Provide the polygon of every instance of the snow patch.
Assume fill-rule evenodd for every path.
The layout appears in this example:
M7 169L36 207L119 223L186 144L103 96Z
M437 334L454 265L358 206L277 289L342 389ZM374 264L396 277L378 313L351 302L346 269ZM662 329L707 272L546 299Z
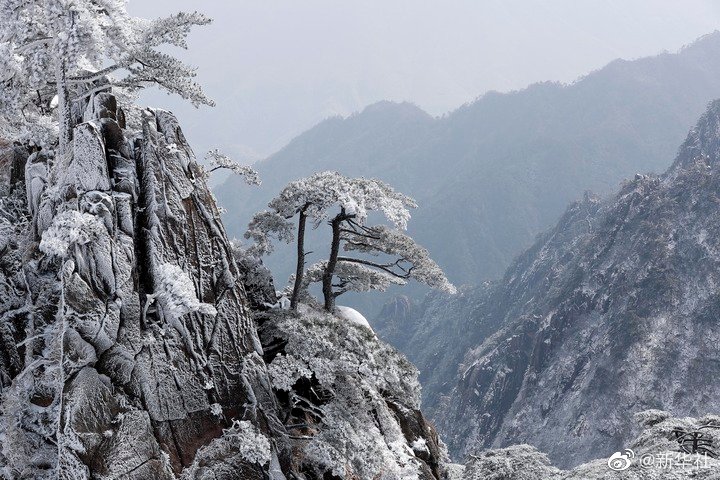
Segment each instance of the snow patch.
M193 282L185 271L181 268L173 264L166 263L159 266L155 272L155 284L156 292L153 294L163 308L163 312L172 319L176 319L190 312L197 312L214 316L217 312L214 306L206 303L202 303L198 300Z
M336 313L342 318L356 325L365 327L369 329L374 332L372 328L367 320L361 313L354 309L350 307L344 306L336 306Z
M423 438L417 438L416 440L412 442L411 447L414 452L423 453L429 452L426 440Z

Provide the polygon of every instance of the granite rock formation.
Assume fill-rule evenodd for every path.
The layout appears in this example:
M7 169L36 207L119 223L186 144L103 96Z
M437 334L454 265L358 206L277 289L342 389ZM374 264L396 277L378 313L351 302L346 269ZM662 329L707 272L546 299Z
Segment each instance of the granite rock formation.
M147 109L140 112L141 131L125 129L125 116L110 93L98 93L89 101L81 122L74 127L72 151L62 159L46 151L26 152L22 174L17 174L17 151L12 152L12 174L4 177L0 199L0 477L16 479L121 479L276 479L355 478L352 465L333 477L318 462L303 461L285 423L285 409L271 380L251 310L269 309L276 301L272 280L259 265L239 264L223 227L215 201L205 182L206 174L197 163L174 115L163 110ZM445 460L438 442L418 454L417 469L427 479L440 478L439 465ZM413 409L403 424L396 415L385 422L385 427L429 429L422 415ZM381 452L397 449L413 452L404 436L395 444L376 445ZM417 407L419 397L398 399L398 408ZM312 430L317 435L333 426L324 421ZM366 398L352 398L355 408L364 409ZM326 442L345 442L341 431Z

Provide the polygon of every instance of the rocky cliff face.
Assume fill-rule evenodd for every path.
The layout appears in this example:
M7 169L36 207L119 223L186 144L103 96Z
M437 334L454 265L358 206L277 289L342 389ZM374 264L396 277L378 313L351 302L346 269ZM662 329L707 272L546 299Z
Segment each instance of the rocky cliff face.
M4 339L8 358L26 359L4 375L13 380L4 393L5 454L9 471L21 478L39 478L58 461L61 469L102 478L174 478L194 461L198 449L218 436L238 418L271 435L280 429L257 335L246 309L244 290L216 209L175 118L166 111L144 110L140 136L126 136L117 122L113 96L99 94L88 108L88 121L75 127L72 154L64 158L47 158L39 151L29 157L25 174L29 213L28 240L17 274L22 281L13 283L14 292L24 299L25 314L2 302L15 321L10 329L16 338ZM243 466L248 478L263 478L256 461Z
M443 399L438 388L428 403L452 452L460 456L484 448L529 442L548 454L553 462L563 467L613 453L629 442L633 434L632 414L653 407L681 415L701 416L720 409L720 385L713 380L720 374L720 332L716 320L720 307L720 226L720 102L714 102L687 137L672 168L662 176L638 176L624 185L618 196L602 202L589 196L570 207L557 226L543 236L512 265L501 282L452 301L457 310L449 318L458 325L452 338L437 342L466 344L467 332L476 330L474 341L462 360L452 392ZM441 299L430 303L420 324L432 327L446 320L441 314L450 305Z
M111 94L95 95L85 111L85 121L75 127L72 152L63 159L38 151L26 156L24 175L13 174L0 193L0 403L0 476L7 478L179 479L352 478L365 457L353 463L344 448L346 431L327 433L323 444L338 451L331 464L303 454L287 424L292 408L283 403L297 386L292 381L279 389L268 371L250 307L266 307L273 294L271 279L262 277L256 264L239 268L204 176L172 113L148 109L141 113L142 132L125 131L124 115ZM425 449L412 450L410 435L396 434L391 441L373 444L378 455L401 449L420 478L440 478L443 459L441 444L428 432ZM417 409L417 390L411 397L394 400L401 413L378 420L379 428L401 430L414 421L421 432L432 430ZM304 436L311 438L335 427L321 403L313 407L315 425ZM355 409L369 408L363 396L346 399ZM345 376L334 384L338 388L355 388ZM369 467L365 471L383 478L396 478ZM413 367L404 364L405 372L412 377ZM287 337L288 342L314 341ZM248 282L250 301L243 282Z

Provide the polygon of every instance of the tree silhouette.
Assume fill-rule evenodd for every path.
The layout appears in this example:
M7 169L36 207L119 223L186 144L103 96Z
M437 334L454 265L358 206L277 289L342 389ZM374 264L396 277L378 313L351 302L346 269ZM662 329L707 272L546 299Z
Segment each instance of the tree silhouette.
M713 450L714 442L714 437L708 432L700 430L710 428L720 428L720 426L712 425L705 425L696 430L685 430L681 428L675 429L672 432L679 445L680 451L690 454L696 454L705 455L713 458L717 458L717 453Z

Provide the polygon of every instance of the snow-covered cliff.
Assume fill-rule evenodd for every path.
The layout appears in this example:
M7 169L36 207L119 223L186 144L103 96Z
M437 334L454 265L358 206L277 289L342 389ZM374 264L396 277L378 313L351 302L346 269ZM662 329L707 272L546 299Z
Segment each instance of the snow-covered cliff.
M417 371L390 348L330 315L317 324L311 310L300 317L278 318L263 328L286 341L284 357L268 358L268 346L261 345L251 309L266 302L273 289L269 279L239 267L212 196L174 115L166 111L149 109L141 111L139 132L125 128L125 116L112 94L95 94L85 112L84 122L75 126L72 151L62 159L42 151L27 152L24 175L6 175L0 197L0 473L4 478L131 479L442 478L443 448L418 409ZM325 328L339 339L327 346L321 374L317 363L294 378L287 371L282 382L277 374L279 358L303 358L296 345L310 347L321 340ZM287 402L322 386L323 401L309 398L313 418L302 420L310 426L299 428L297 407ZM393 396L392 376L403 377L402 391ZM394 363L371 362L375 351L394 359ZM343 416L350 407L367 415L354 417L355 425ZM348 365L343 340L353 345L352 360ZM250 278L251 302L242 282Z

